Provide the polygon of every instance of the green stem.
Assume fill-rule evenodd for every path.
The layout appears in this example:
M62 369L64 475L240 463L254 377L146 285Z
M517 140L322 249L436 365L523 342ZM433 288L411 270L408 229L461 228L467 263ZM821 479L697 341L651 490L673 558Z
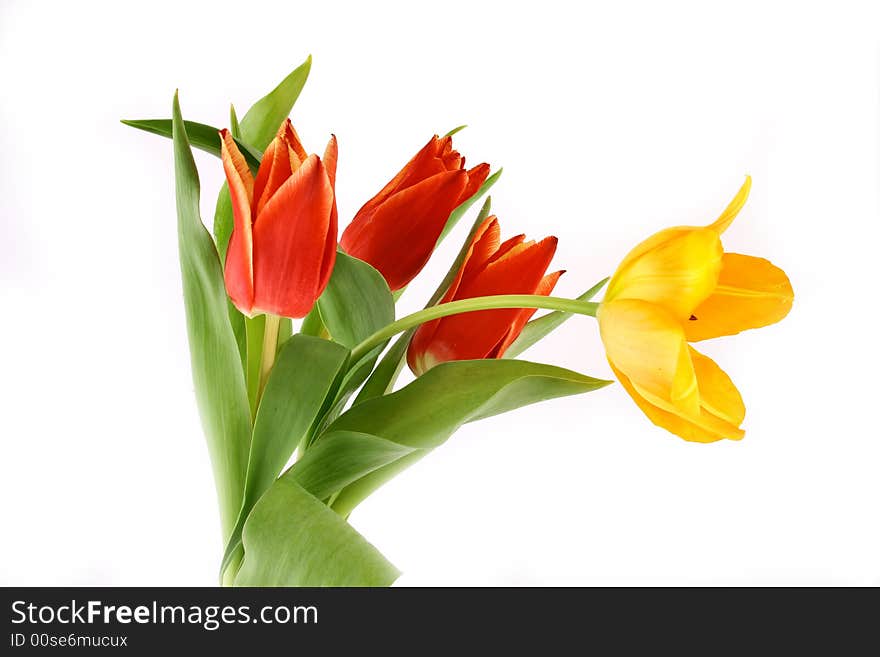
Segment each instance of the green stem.
M530 308L557 310L595 317L599 304L594 302L587 302L564 298L535 295L496 295L458 300L430 307L404 317L384 327L367 338L355 347L351 353L351 362L356 363L373 349L396 334L424 323L450 315L491 309Z
M257 397L259 401L261 397L276 357L278 337L281 317L267 312L265 322L259 379L259 385Z

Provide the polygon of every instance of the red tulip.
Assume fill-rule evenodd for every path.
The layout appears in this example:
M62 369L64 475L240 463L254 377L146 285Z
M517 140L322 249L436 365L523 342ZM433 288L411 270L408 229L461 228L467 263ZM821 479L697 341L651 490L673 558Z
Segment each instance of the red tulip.
M500 243L500 228L497 218L490 216L479 228L473 239L463 264L441 303L457 300L498 294L530 294L549 295L563 271L544 275L556 251L557 237L547 237L539 242L525 241L523 234ZM415 374L420 375L435 365L446 361L487 358L500 358L520 333L537 309L519 309L514 308L476 311L449 316L423 324L416 331L410 344L407 356L408 364Z
M405 287L422 269L430 257L451 212L460 204L475 194L488 176L490 165L483 163L469 170L464 169L465 158L452 149L452 140L450 136L439 138L435 135L380 192L364 205L343 233L340 244L347 253L369 263L383 275L392 291Z
M337 214L334 189L337 157L336 137L331 136L322 161L317 155L307 155L291 123L288 118L266 150L255 180L228 130L221 130L223 164L232 200L234 224L225 262L225 279L227 291L234 305L248 317L263 313L296 318L306 316L327 284L336 258Z

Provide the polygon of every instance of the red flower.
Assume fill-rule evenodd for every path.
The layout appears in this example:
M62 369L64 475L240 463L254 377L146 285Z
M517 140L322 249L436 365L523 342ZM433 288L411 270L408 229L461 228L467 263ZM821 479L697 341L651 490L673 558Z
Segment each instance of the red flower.
M421 270L429 259L450 214L457 206L475 194L488 176L490 165L483 163L469 170L464 169L465 158L452 149L452 140L450 136L439 138L435 135L380 192L364 205L343 233L340 244L347 253L369 263L383 275L392 291L405 287Z
M559 271L545 275L556 249L557 237L547 237L539 242L525 241L522 234L500 244L500 229L497 218L490 216L482 224L475 235L463 264L441 303L483 296L505 294L530 294L549 295L563 271ZM449 316L423 324L416 331L408 349L407 360L413 372L420 375L435 365L446 361L487 358L499 358L517 337L536 310L515 308L477 311Z
M317 155L307 155L289 119L284 122L264 154L255 180L228 130L221 130L223 164L232 200L234 224L225 262L225 279L227 291L234 305L248 316L264 313L297 318L305 316L327 285L336 257L337 215L334 191L337 155L336 138L331 136L322 161Z

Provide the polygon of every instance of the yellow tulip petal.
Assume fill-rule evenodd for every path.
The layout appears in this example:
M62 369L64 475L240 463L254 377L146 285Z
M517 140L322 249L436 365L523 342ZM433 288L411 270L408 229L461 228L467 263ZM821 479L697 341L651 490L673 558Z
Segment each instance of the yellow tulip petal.
M715 288L721 267L723 250L718 233L710 228L673 228L654 235L638 246L624 260L611 280L605 297L608 301L622 299L640 299L663 307L681 320L687 319L695 308L709 296Z
M683 415L676 409L664 404L659 406L641 394L628 377L611 363L611 367L621 384L637 405L652 423L688 441L706 443L716 442L723 439L740 440L744 436L744 432L733 425L702 409L696 416Z
M684 328L688 341L697 341L727 335L733 335L745 330L770 325L783 319L791 309L794 294L789 279L783 271L765 259L733 253L725 253L722 260L722 266L716 290L692 312L691 319L684 322Z
M680 322L662 307L637 299L619 299L601 304L598 315L600 332L609 360L633 382L641 396L655 398L686 414L699 415L699 397L697 381L686 340Z
M716 231L720 236L731 224L747 201L751 187L751 177L746 175L746 180L734 198L729 204L716 221L712 223L709 227Z
M730 378L713 360L690 347L690 355L697 376L701 408L705 411L736 428L743 422L746 412L742 397Z

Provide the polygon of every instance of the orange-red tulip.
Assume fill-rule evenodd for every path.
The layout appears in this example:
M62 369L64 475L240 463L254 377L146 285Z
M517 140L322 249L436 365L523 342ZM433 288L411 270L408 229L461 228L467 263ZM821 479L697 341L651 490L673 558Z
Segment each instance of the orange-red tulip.
M522 234L501 243L498 219L491 215L479 227L472 241L464 262L441 303L498 294L530 294L549 295L563 271L545 274L555 253L558 238L548 237L538 242L526 241ZM511 308L478 311L449 316L423 324L416 330L408 350L408 363L413 372L420 375L435 365L446 361L487 358L500 358L517 337L536 310Z
M343 233L340 244L347 253L369 263L382 274L392 291L405 287L421 270L429 259L450 214L457 206L475 194L488 176L490 165L483 163L469 170L465 169L465 158L452 148L452 137L439 138L435 135L380 192L363 206Z
M315 154L307 155L289 119L282 124L277 135L265 152L255 180L228 130L221 130L222 159L232 201L234 224L225 262L225 281L228 294L237 308L248 316L264 313L295 318L306 316L327 284L336 258L337 216L334 188L337 156L336 138L331 136L322 160Z

